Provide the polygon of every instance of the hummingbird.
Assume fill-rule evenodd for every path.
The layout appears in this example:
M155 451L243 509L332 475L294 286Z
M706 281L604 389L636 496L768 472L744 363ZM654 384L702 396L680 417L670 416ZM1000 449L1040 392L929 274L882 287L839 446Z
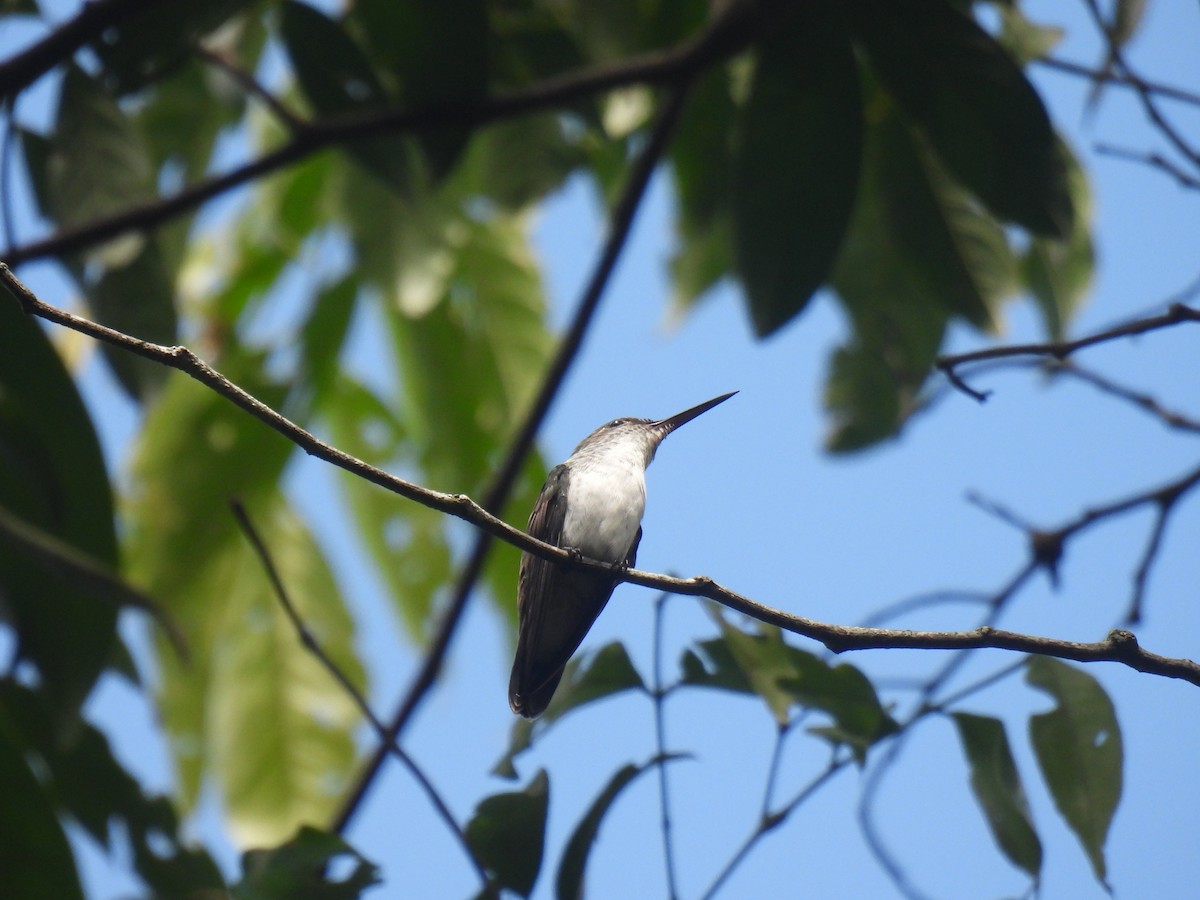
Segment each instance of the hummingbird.
M528 534L591 559L627 568L633 567L642 533L641 524L646 499L645 472L662 440L676 429L733 396L736 391L715 398L665 419L619 418L600 426L582 441L567 460L551 469L530 516ZM512 711L530 720L539 716L551 701L567 663L606 604L619 580L606 572L572 567L524 552L520 564L518 586L518 640L509 686L509 700Z

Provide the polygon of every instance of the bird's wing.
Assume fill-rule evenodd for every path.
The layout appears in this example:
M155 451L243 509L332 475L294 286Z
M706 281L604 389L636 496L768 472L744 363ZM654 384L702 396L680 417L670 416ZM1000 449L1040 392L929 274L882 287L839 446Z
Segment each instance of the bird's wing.
M526 553L522 555L518 586L518 642L509 687L510 706L516 712L530 719L539 715L548 704L561 678L564 667L611 596L617 581L606 574L563 566ZM530 519L528 532L560 547L566 513L566 498L569 470L561 465L551 471ZM632 559L637 545L636 538L628 558Z

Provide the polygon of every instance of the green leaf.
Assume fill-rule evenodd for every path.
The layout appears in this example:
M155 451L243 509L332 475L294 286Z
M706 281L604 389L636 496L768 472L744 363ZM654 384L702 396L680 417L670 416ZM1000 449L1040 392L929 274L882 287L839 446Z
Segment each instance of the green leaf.
M0 793L4 798L4 815L0 816L0 871L4 871L4 890L11 897L51 897L63 900L84 899L70 846L56 815L51 797L31 771L0 708Z
M145 143L124 111L98 83L77 67L71 67L63 80L55 122L44 170L45 194L39 198L41 207L61 226L75 225L99 219L155 197L155 173ZM130 262L142 248L146 237L131 233L114 239L89 253L89 257L110 265Z
M1121 732L1111 700L1097 681L1083 671L1047 657L1035 657L1028 663L1026 679L1029 684L1050 694L1057 703L1055 710L1031 716L1030 736L1041 770L1058 809L1080 841L1090 861L1097 880L1107 888L1104 845L1122 790L1123 748Z
M90 724L77 721L67 735L56 735L49 711L33 691L10 681L0 682L0 722L9 722L25 756L34 760L57 804L111 852L114 848L109 826L114 819L124 825L121 831L132 846L133 864L139 876L161 896L183 897L204 889L220 890L225 886L218 868L204 850L185 845L174 809L166 798L148 798L134 778L116 760L104 734Z
M190 56L200 39L218 28L247 7L247 0L187 0L162 6L150 4L112 29L107 30L101 39L92 44L102 62L106 78L114 90L121 95L133 92L159 79Z
M923 139L906 128L895 115L878 116L873 128L880 145L870 161L880 169L864 180L881 192L889 229L898 252L911 262L925 292L924 303L942 303L951 311L981 328L990 328L1001 301L1013 292L1016 282L1016 261L1001 226L949 177Z
M1038 94L1006 51L970 17L943 0L861 0L853 5L855 30L884 86L909 116L924 130L943 163L996 215L1041 235L1064 237L1070 234L1075 222L1066 174L1047 112Z
M527 897L532 892L542 861L549 796L548 776L542 769L522 791L491 795L481 801L465 830L467 840L477 858L500 887Z
M454 189L464 196L480 196L492 201L505 211L512 213L523 211L560 187L571 173L583 164L584 156L576 140L569 135L560 117L555 115L539 115L498 122L473 136L454 178Z
M921 247L918 236L899 234L903 219L898 204L909 190L920 193L921 181L910 188L888 183L899 163L888 158L892 153L913 155L908 133L894 116L884 116L867 132L862 183L856 208L831 282L851 318L854 332L848 344L835 352L824 399L834 421L825 443L831 451L844 452L861 449L895 434L920 403L919 392L935 361L952 309L939 294L944 284L957 280L965 298L958 301L960 307L971 308L971 284L962 274L937 270L939 264L967 265L956 244L946 238L953 219L943 215L940 243L934 234L927 238L934 243L915 255L905 245ZM940 214L935 200L926 195L935 221ZM909 174L916 178L922 173L909 167Z
M714 615L722 631L722 637L700 643L695 650L684 651L681 684L757 694L766 702L778 724L783 725L789 721L792 705L819 710L831 715L833 725L810 730L833 743L849 745L861 763L869 746L896 730L896 724L884 710L870 681L856 668L847 664L831 666L816 656L786 643L778 629L762 626L757 633L746 632L730 624L718 613Z
M320 118L342 113L378 109L388 105L391 98L367 56L342 25L311 6L294 0L285 0L280 7L280 35L302 92ZM409 143L402 138L387 136L351 142L345 147L354 160L389 186L406 189L411 182Z
M148 415L132 470L128 544L131 576L157 596L183 629L193 656L187 668L161 654L161 711L176 762L184 804L194 803L203 775L210 770L224 790L237 833L261 841L280 839L302 821L321 821L332 812L355 757L349 729L358 717L352 701L300 643L283 614L259 562L227 509L230 496L240 496L257 524L297 608L325 650L354 681L362 682L362 672L352 650L352 624L323 558L307 531L274 491L293 446L241 410L185 377L172 378ZM281 389L264 381L258 361L231 355L222 367L227 375L273 407L279 404Z
M56 540L110 572L119 566L109 481L97 436L76 387L42 329L8 296L0 305L0 505L10 518ZM74 722L75 714L108 661L115 638L117 611L105 586L77 579L74 570L48 568L17 541L0 540L0 570L3 574L4 618L15 625L20 655L36 665L42 688L63 725Z
M1022 261L1023 278L1041 313L1048 338L1056 341L1064 338L1066 326L1082 303L1091 287L1095 264L1095 251L1092 235L1092 204L1088 179L1074 153L1064 143L1059 145L1067 161L1070 188L1077 217L1077 225L1070 237L1064 241L1047 238L1036 238L1030 244Z
M589 854L596 840L602 820L620 793L642 773L670 761L673 757L654 759L640 766L628 764L616 772L593 802L570 836L564 849L556 877L556 897L560 900L576 900L585 896L585 872Z
M482 99L487 89L490 35L487 4L481 0L460 0L454 3L430 3L419 0L361 0L352 6L347 25L356 26L362 41L392 86L392 94L408 109ZM473 132L467 127L433 130L422 135L419 141L435 175L439 177L450 171Z
M961 743L971 768L971 783L973 791L999 847L1013 863L1027 872L1036 882L1040 875L1042 860L1042 847L1033 822L1024 788L1021 782L1002 720L965 713L953 713L952 717L957 727Z
M732 138L737 110L732 97L729 75L724 68L718 68L707 73L697 81L688 98L671 149L671 160L677 200L677 242L670 264L674 287L672 305L676 313L685 310L732 269L730 218L734 150Z
M512 761L564 715L583 706L630 689L645 690L645 684L632 663L624 646L618 642L612 642L591 653L577 655L568 662L561 683L545 713L535 721L520 719L514 723L507 751L494 767L491 773L508 778L516 778L517 774Z
M177 319L174 304L174 279L164 262L156 241L147 241L138 255L125 265L116 264L104 270L98 281L89 287L88 298L98 320L113 328L146 341L167 345L176 343ZM170 370L162 365L102 342L101 350L125 391L135 400L146 400L162 387Z
M234 831L248 841L275 842L303 823L330 819L350 781L356 756L351 732L361 717L357 706L333 676L302 643L271 590L260 565L247 546L238 545L213 562L225 569L229 591L223 617L215 625L206 723L213 767L224 788L225 803ZM283 582L302 619L323 650L362 691L366 676L353 648L353 624L322 554L298 518L280 502L255 517Z
M435 594L450 582L452 561L445 528L445 517L429 508L405 500L352 474L343 473L340 482L360 539L386 586L405 626L414 637L422 637L432 609ZM365 461L381 467L412 465L411 450L405 443L405 432L392 410L366 387L344 375L337 378L323 412L337 446Z
M801 311L819 285L828 277L853 207L862 148L862 113L857 67L849 39L837 16L823 7L805 7L805 12L778 29L760 46L752 85L740 119L732 189L732 227L736 268L744 286L754 328L761 337L772 333Z
M353 900L381 881L377 866L367 860L338 835L303 826L288 842L272 849L249 850L242 857L243 879L230 890L234 900L290 900L301 897L311 900ZM353 863L353 869L345 876L331 881L330 865L347 858Z

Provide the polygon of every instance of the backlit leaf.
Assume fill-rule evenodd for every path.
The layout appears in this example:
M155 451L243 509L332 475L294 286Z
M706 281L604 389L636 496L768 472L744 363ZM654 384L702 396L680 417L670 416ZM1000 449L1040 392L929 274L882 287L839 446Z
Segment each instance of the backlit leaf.
M732 228L736 269L743 284L754 329L761 337L772 333L798 313L829 274L854 203L862 145L862 114L857 67L849 38L839 18L823 6L815 6L781 25L759 48L753 82L739 121L732 190Z
M955 712L953 716L971 771L970 777L972 789L998 845L1013 863L1026 871L1036 882L1041 871L1042 847L1033 822L1028 803L1001 719Z
M467 840L476 856L500 888L510 890L527 897L532 892L542 861L549 796L548 777L543 769L522 791L497 794L487 797L480 802L465 829Z
M1030 718L1030 736L1041 770L1059 811L1075 833L1088 856L1097 881L1108 886L1104 847L1111 822L1122 793L1123 747L1121 732L1111 700L1095 678L1079 669L1046 657L1034 657L1028 663L1026 677L1029 684L1050 694L1056 702L1055 709Z

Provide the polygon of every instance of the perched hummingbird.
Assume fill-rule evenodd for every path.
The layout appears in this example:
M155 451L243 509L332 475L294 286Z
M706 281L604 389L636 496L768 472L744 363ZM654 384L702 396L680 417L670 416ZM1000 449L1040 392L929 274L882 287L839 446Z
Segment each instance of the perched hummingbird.
M634 566L645 503L645 471L662 440L677 428L733 396L733 391L665 419L619 418L602 425L582 441L567 460L551 470L530 516L527 533L545 542L573 550L590 559L630 567ZM607 573L568 566L524 553L520 564L518 588L518 641L509 686L509 702L513 711L530 720L540 715L550 702L567 663L610 598L618 581Z

